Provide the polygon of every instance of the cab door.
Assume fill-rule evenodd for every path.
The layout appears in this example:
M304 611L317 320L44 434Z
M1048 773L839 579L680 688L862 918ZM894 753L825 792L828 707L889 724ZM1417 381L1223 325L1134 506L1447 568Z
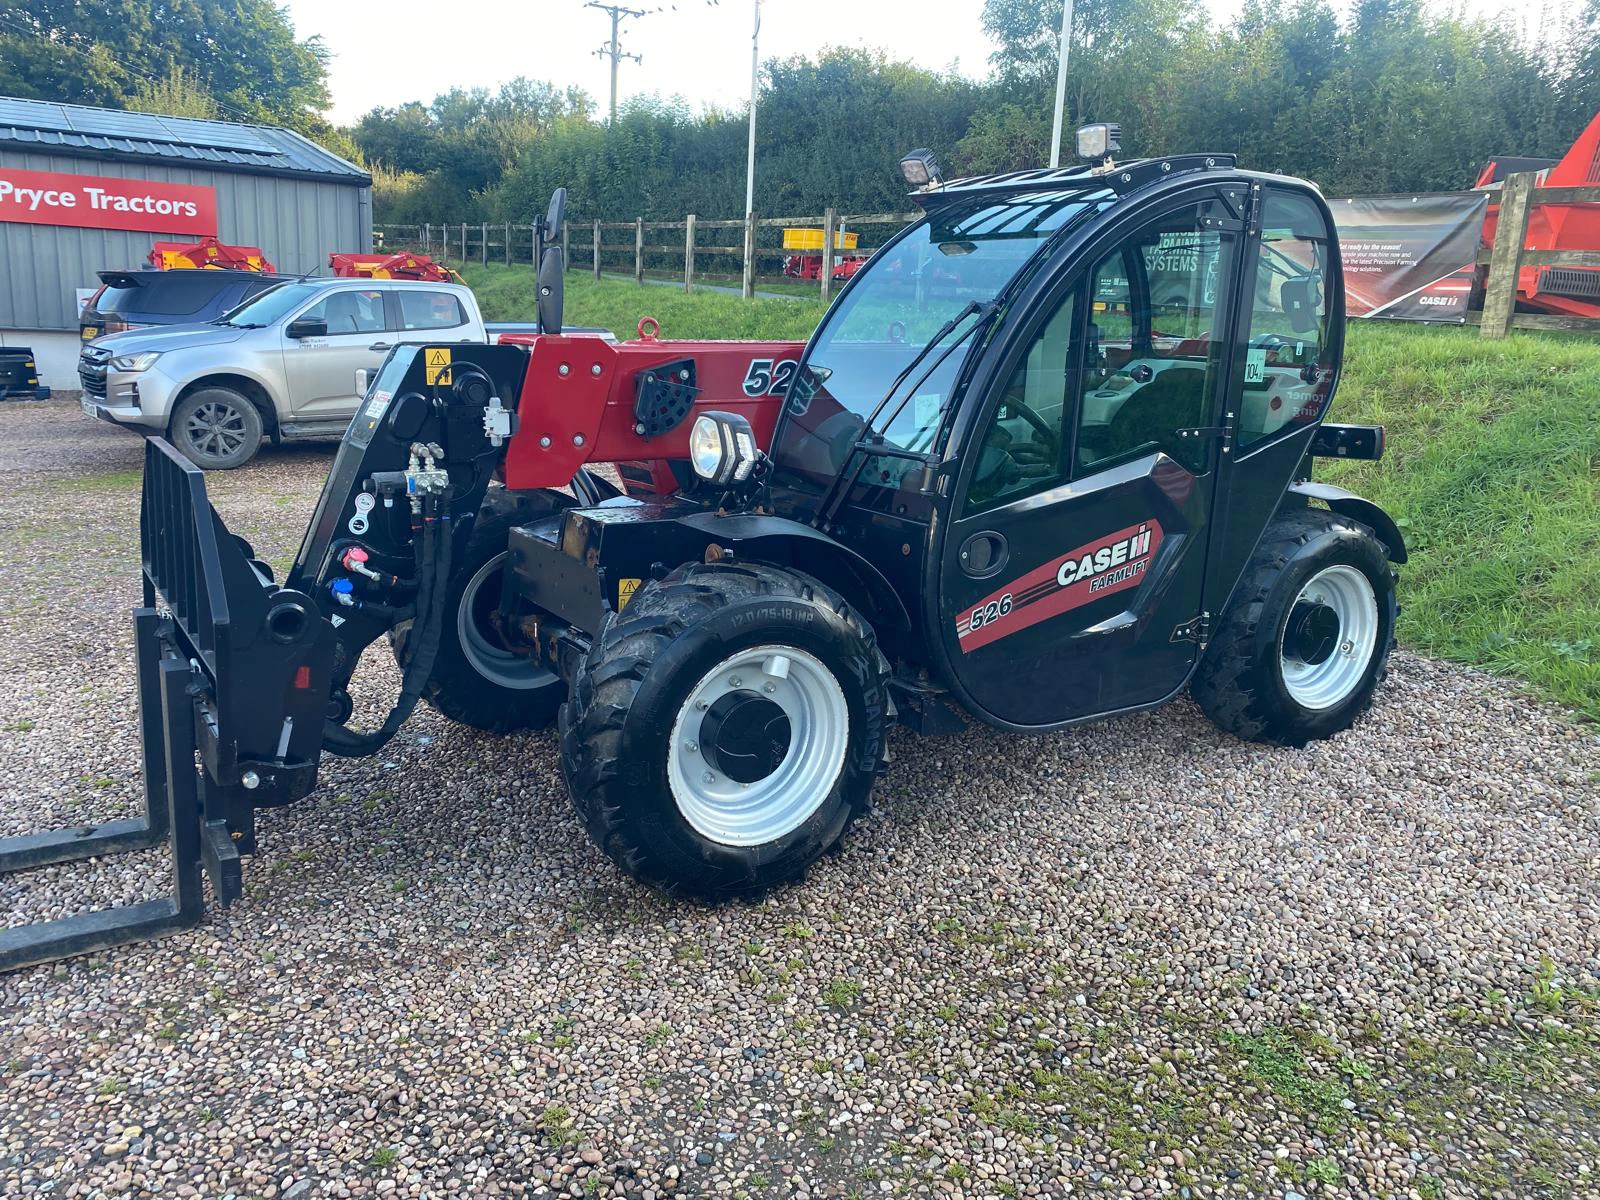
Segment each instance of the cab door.
M1232 202L1218 189L1167 202L1086 252L1087 269L1068 275L1011 340L965 438L940 569L939 630L958 695L975 711L1004 725L1042 727L1160 702L1184 684L1195 659L1225 405L1235 356L1233 282L1238 276L1244 231L1239 190Z

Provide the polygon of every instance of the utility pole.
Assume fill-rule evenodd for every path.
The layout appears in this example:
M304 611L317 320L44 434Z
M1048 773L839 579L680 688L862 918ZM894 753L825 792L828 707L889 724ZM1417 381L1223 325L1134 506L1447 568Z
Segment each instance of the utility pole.
M1053 169L1059 166L1064 113L1069 45L1074 6L1072 0L1065 0L1064 7L1058 67L1050 165Z
M760 25L761 0L754 0L754 26L752 36L752 81L750 95L750 108L747 159L746 214L753 212L753 198L756 140L756 120L759 74L759 49L758 44Z
M641 55L624 53L619 42L620 22L629 17L641 18L647 13L622 6L601 3L596 0L589 0L585 7L594 8L608 14L611 21L611 37L608 43L595 52L597 57L610 58L610 101L609 112L610 122L614 124L617 109L618 87L618 68L621 60L630 59L637 63L642 62Z

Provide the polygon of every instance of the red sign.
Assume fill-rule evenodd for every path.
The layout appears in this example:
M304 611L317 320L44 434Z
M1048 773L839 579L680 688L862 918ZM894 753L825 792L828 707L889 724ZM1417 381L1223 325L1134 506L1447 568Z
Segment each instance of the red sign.
M217 233L216 197L214 188L105 177L0 168L0 222L24 223L177 234L205 235Z

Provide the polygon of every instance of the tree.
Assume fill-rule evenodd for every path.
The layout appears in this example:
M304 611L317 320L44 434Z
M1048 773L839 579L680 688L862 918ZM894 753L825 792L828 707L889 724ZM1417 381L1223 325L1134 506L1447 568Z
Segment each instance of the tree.
M219 114L217 104L194 77L180 66L174 66L165 78L153 81L142 81L128 101L128 107L135 111L209 120L215 120Z
M319 113L328 106L326 54L318 39L298 40L285 12L267 0L13 0L0 10L0 91L10 95L127 108L141 95L158 95L178 71L211 99L223 118L281 124L307 133L326 126Z

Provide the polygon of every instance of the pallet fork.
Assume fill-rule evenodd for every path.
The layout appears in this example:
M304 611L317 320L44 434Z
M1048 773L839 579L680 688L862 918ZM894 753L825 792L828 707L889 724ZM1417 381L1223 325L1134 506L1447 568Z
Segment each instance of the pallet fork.
M0 972L146 939L198 924L204 913L203 868L217 903L225 907L241 895L241 854L254 853L254 807L287 802L311 789L326 702L326 680L312 681L308 659L330 657L331 628L306 595L275 585L248 545L228 532L206 497L203 474L158 437L147 442L141 512L143 605L133 610L145 810L139 817L0 840L0 875L162 845L170 846L171 891L156 899L0 931ZM229 686L228 674L237 665L251 686L247 694ZM260 702L275 686L282 689L283 703Z

